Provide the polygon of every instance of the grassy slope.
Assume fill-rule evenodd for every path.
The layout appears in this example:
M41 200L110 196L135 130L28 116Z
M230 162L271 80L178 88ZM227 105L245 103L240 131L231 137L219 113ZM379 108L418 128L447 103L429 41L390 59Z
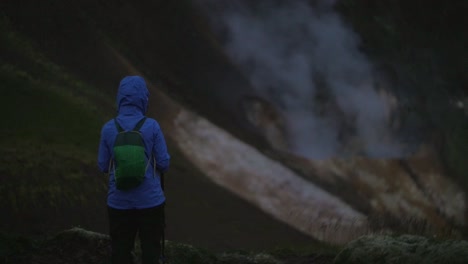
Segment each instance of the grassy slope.
M10 216L1 221L1 229L27 233L38 234L66 227L74 223L87 225L86 220L98 214L92 213L85 217L86 208L98 206L103 203L106 185L104 177L95 170L95 154L101 124L109 113L105 108L98 109L93 106L95 101L105 100L90 87L74 78L51 62L33 47L30 41L14 31L6 17L0 17L1 38L0 43L0 80L1 86L0 109L3 119L3 124L0 129L0 194L5 198L0 200L0 205L4 214ZM28 230L18 230L18 226L29 226ZM75 219L70 223L70 218Z
M0 178L6 184L2 192L9 198L3 201L9 208L9 217L2 221L3 229L41 234L55 232L71 225L78 225L106 233L105 196L105 177L96 171L95 158L100 125L113 114L113 103L115 88L120 77L130 72L117 62L103 40L115 47L134 63L140 61L139 57L148 53L147 62L159 56L171 57L167 52L173 52L178 61L178 47L168 51L170 45L142 47L127 37L124 21L114 21L109 25L105 24L111 13L94 16L86 1L78 12L66 3L49 0L46 7L35 2L15 14L16 5L7 6L8 18L3 19L1 56L2 64L2 82L10 84L1 88L10 93L11 98L22 98L29 103L18 111L11 113L10 120L21 120L15 128L2 127L1 133L14 133L8 144L2 145L2 151L8 152L1 164L6 172ZM181 156L168 137L173 163L167 181L167 195L171 202L167 208L168 223L167 238L217 250L264 248L280 245L291 246L313 242L310 238L277 221L225 190L221 189L207 179ZM165 72L161 66L154 65L150 78ZM2 109L7 107L12 100L2 97ZM38 16L42 8L47 8L48 16ZM173 62L167 71L177 72ZM32 166L22 167L23 161L31 162ZM166 109L157 108L157 116ZM184 75L178 75L185 82L190 82L190 78L184 80ZM154 30L173 30L166 24L166 28ZM101 27L91 26L99 22ZM67 124L63 126L56 126L61 123ZM25 145L30 147L23 151Z

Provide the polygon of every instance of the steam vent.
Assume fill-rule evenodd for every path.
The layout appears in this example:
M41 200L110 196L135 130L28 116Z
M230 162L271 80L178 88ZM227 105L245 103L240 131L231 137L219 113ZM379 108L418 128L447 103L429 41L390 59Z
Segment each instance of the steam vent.
M394 236L417 235L420 242L435 238L467 239L468 143L467 37L466 30L466 1L279 0L237 1L193 0L109 1L25 0L0 2L0 87L3 124L0 128L0 204L0 246L3 232L40 239L75 227L105 235L109 233L107 204L109 176L100 172L96 164L102 126L116 116L116 95L120 80L126 76L138 75L144 78L149 91L147 116L157 120L163 132L171 158L169 171L165 173L166 223L166 240L219 252L319 246L344 247L352 241L366 241L376 235ZM105 256L107 247L98 249Z

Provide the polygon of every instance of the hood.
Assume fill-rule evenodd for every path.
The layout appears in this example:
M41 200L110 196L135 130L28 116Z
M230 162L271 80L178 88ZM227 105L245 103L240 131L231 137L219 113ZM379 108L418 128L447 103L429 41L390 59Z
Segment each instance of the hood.
M118 91L117 96L117 109L118 115L145 115L148 108L148 104L149 92L147 88L145 80L139 76L127 76L121 80Z

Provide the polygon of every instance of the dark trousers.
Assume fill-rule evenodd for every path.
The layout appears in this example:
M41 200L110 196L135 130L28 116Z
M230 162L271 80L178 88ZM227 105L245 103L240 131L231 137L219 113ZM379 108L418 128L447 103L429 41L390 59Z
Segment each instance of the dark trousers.
M161 254L161 239L164 226L163 218L164 214L164 204L156 207L145 209L120 210L108 207L110 233L112 250L111 259L112 264L129 264L133 263L132 250L134 249L135 239L138 232L140 240L142 255L142 264L157 264Z

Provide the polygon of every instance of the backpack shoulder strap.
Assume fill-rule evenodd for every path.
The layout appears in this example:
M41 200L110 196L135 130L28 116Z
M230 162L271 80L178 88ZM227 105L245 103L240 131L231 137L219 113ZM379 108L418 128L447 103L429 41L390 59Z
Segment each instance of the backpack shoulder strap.
M146 120L147 118L146 116L144 117L138 122L133 130L134 131L139 131Z
M124 131L120 125L117 121L115 117L114 120L114 122L118 132L119 132L119 133Z

